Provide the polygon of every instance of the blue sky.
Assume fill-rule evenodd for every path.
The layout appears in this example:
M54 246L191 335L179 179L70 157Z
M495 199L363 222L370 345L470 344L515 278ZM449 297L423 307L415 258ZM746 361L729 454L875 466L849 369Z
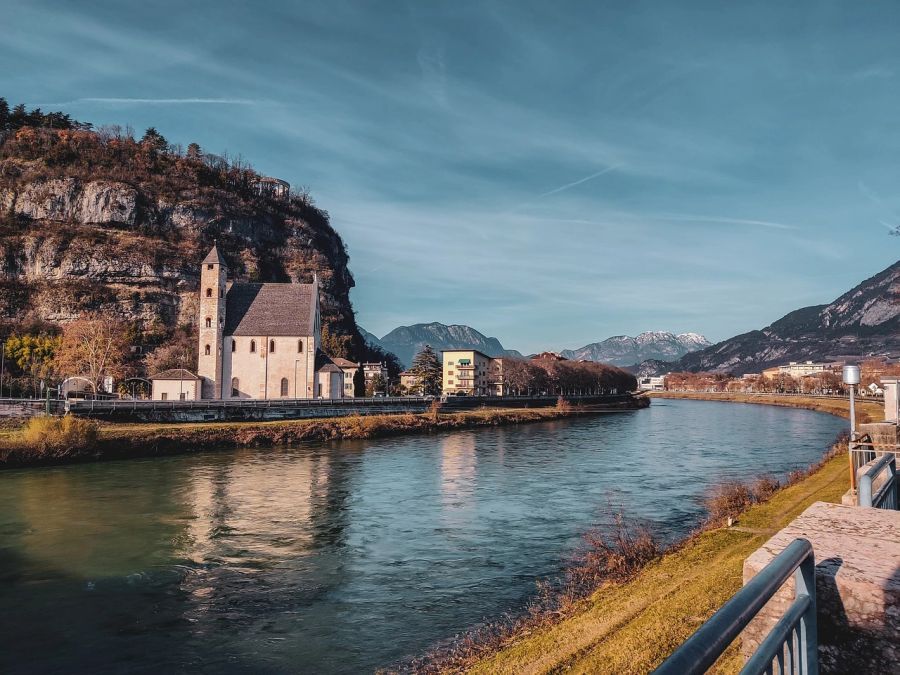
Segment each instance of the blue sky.
M308 187L347 243L357 287L352 295L360 324L379 336L397 325L431 321L469 324L521 351L573 347L614 335L650 330L697 331L716 341L767 324L796 307L824 303L897 260L900 240L887 232L900 222L900 40L900 4L892 2L398 2L190 2L57 2L0 0L5 25L0 46L0 94L12 101L61 109L92 123L156 127L171 141L245 157L260 171Z

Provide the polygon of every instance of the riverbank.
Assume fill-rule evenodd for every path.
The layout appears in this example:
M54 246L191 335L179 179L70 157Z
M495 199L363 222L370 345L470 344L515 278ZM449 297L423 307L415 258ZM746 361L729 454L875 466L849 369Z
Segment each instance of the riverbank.
M681 392L657 391L644 394L647 398L698 400L746 403L815 410L849 419L849 402L847 398L830 398L807 396L780 396L776 394L756 394L725 392ZM879 402L856 400L857 423L879 422L883 420L884 412L884 404Z
M563 671L577 673L645 673L656 667L742 586L742 561L815 501L839 503L848 483L846 453L830 458L808 476L780 490L764 503L755 504L738 517L735 527L718 527L697 533L648 565L630 581L606 584L563 619L537 629L510 636L499 649L474 661L454 664L452 669L483 673L546 673ZM791 397L753 397L737 394L715 395L656 392L653 397L730 401L812 409L846 417L850 406L846 400ZM744 665L737 642L725 652L712 672L735 673ZM881 408L869 403L858 407L861 421L881 420Z
M166 455L207 450L252 447L279 447L303 442L374 438L386 436L451 431L472 428L542 422L584 415L643 408L650 405L650 401L638 396L630 406L595 408L563 407L545 408L497 408L460 412L444 413L439 410L418 414L386 414L283 421L143 424L100 423L96 441L89 448L54 453L49 457L25 442L21 429L10 429L0 432L0 468L82 461Z

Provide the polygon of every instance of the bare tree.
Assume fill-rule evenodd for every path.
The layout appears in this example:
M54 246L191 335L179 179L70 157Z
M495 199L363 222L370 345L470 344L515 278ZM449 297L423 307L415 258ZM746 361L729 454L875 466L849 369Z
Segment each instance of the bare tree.
M88 379L95 394L99 391L104 378L121 374L123 370L128 346L125 336L126 331L123 322L114 317L100 313L88 313L64 327L61 343L54 359L55 368L61 377L78 375Z

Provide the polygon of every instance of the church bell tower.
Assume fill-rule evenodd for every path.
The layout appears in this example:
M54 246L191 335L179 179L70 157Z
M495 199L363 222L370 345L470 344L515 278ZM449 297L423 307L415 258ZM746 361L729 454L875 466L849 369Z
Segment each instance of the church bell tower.
M197 374L202 380L201 399L222 399L223 384L222 379L223 334L225 321L226 266L224 259L215 244L201 264L199 314L199 341Z

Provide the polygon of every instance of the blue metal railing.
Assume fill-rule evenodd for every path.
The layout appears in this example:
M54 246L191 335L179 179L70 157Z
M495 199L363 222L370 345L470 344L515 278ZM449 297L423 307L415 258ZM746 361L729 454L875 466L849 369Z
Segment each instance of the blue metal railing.
M750 674L769 673L814 675L818 673L814 552L808 540L800 538L793 541L706 622L654 672L660 675L688 675L705 673L741 632L793 574L795 581L795 598L791 605L746 663L741 672Z
M886 453L881 457L859 468L858 473L858 504L862 507L870 507L891 510L900 510L900 504L898 504L898 493L900 486L896 471L896 456L892 453Z

